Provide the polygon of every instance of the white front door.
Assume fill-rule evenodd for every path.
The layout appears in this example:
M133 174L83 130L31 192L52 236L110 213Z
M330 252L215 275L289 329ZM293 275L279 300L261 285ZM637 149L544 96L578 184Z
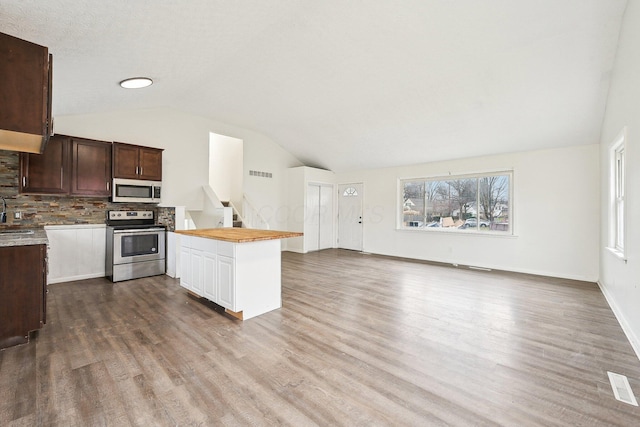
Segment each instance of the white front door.
M338 188L338 229L338 248L362 251L363 247L363 183L356 183L354 184L340 184Z

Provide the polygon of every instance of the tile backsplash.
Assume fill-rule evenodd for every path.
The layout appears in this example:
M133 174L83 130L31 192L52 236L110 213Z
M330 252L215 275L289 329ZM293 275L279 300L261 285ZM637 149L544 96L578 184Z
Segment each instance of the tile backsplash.
M106 210L154 210L158 218L163 217L163 224L169 227L172 223L172 208L159 208L155 205L137 204L111 203L107 197L86 197L43 195L25 195L19 194L19 182L20 168L18 152L0 150L0 196L6 198L7 208L7 222L3 224L0 223L0 227L41 227L47 225L94 224L105 224ZM16 211L20 213L21 219L14 218Z

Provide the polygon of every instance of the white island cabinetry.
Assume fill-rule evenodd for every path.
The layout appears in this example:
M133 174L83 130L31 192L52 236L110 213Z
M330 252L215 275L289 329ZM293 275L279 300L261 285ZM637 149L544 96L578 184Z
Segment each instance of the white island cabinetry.
M181 232L181 286L198 296L205 298L223 307L232 315L245 320L281 307L281 238L289 237L287 231L280 237L273 237L268 239L236 242L216 239L217 234L201 236Z

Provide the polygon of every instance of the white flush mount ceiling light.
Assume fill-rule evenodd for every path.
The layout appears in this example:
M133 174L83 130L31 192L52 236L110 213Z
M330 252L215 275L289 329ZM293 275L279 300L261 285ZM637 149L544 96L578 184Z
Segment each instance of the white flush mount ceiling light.
M144 77L136 77L132 78L126 79L120 82L120 86L124 88L131 89L143 88L149 86L154 82L150 78Z

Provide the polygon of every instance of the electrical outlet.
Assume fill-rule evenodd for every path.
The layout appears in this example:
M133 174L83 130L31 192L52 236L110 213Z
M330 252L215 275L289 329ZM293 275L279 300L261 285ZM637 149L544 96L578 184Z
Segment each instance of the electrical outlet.
M14 219L21 219L22 215L21 217L21 212L17 211L15 212L14 213Z

